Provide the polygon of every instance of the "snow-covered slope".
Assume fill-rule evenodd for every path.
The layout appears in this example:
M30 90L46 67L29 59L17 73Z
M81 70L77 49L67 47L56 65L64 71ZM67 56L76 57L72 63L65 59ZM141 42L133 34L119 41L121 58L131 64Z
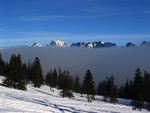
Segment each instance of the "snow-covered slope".
M131 106L129 106L130 100L126 100L122 99L118 100L120 101L119 104L115 105L108 103L102 102L102 97L100 96L96 96L96 100L92 103L88 103L84 94L84 97L80 97L80 94L74 93L75 98L73 99L63 98L59 96L59 94L60 90L54 89L53 88L54 92L52 92L50 91L48 86L43 86L39 89L40 88L35 88L30 85L27 86L27 91L23 91L5 87L1 85L0 86L0 113L11 113L9 112L18 113L64 113L73 113L71 112L80 113L106 113L104 112L111 113L133 113L131 112L138 113L138 112L141 113L140 111L133 111ZM0 76L0 84L2 81L3 77ZM146 110L142 110L142 112L147 112Z

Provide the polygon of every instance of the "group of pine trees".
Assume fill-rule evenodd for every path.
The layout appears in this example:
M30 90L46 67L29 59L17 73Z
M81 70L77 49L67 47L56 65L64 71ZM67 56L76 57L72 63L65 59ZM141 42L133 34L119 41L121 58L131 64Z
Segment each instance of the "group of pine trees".
M3 81L3 85L13 88L23 90L27 90L26 86L27 86L28 83L32 83L34 87L36 87L40 88L43 83L44 85L44 80L43 78L41 66L39 58L37 56L34 60L33 63L28 62L28 66L27 63L22 63L21 56L19 53L18 55L12 54L10 60L10 61L5 63L2 58L1 53L0 55L0 75L6 76L5 77L5 79ZM93 75L91 74L90 70L87 71L85 75L83 84L81 87L80 83L80 79L77 74L73 80L73 76L70 76L70 74L68 70L66 71L65 69L63 72L59 66L58 71L58 73L56 67L53 71L52 68L47 74L45 78L45 83L49 85L50 86L50 90L52 90L53 87L57 87L62 90L61 91L60 94L63 98L66 97L72 98L74 96L72 92L82 93L83 94L87 94L87 98L90 103L94 98L95 94L95 84L93 79Z
M102 81L101 83L100 81L97 89L97 94L99 95L103 95L104 97L103 101L108 102L109 100L111 104L112 103L116 104L118 101L117 99L119 95L118 90L118 86L114 84L114 79L113 75L110 77L106 77L106 80Z
M37 57L35 58L33 63L31 65L29 61L28 67L26 63L22 63L21 56L20 54L16 55L12 54L11 59L10 57L10 61L5 63L2 59L1 53L0 56L0 75L4 75L5 77L4 81L3 79L3 84L8 87L12 87L13 88L22 90L26 90L27 83L32 82L34 86L35 87L39 87L44 83L43 74L42 76L42 71L39 58Z
M92 102L93 98L94 100L95 92L95 84L93 79L93 75L91 74L90 70L87 71L84 78L83 84L81 87L80 83L80 79L77 74L74 79L72 75L71 77L70 74L68 70L66 71L67 70L62 71L60 67L58 69L58 73L56 67L53 71L52 68L47 74L45 78L45 82L50 86L50 90L52 90L53 87L59 87L57 88L61 89L60 95L64 98L64 97L68 97L71 98L75 96L73 95L72 91L77 93L86 94L87 94L87 98L88 102Z
M118 86L114 84L114 79L113 75L109 78L108 76L105 81L99 82L99 84L97 90L97 94L99 95L103 95L104 97L104 101L109 101L115 104L118 100L117 101L117 97L128 99L129 99L133 100L131 104L133 105L133 109L136 109L141 110L142 107L144 107L144 101L148 102L147 103L147 108L149 108L150 110L150 73L146 72L145 70L144 75L143 77L139 67L135 70L135 74L134 79L129 81L128 78L125 84L125 85L120 86L120 88L116 87Z

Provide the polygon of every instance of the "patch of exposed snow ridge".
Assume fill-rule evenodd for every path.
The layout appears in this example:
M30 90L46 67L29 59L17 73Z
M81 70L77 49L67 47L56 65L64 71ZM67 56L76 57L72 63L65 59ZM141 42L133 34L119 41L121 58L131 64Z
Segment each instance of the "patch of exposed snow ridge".
M43 46L39 43L37 42L32 45L34 47L41 47Z
M69 45L63 41L57 40L52 40L51 44L49 45L54 46L52 45L64 47L69 47Z

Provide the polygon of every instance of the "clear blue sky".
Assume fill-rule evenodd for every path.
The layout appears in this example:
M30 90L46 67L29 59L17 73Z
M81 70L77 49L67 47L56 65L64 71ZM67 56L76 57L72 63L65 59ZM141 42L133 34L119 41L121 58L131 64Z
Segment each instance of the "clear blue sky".
M150 41L150 0L0 0L0 47L18 46L27 45L33 44L34 42L38 42L44 45L49 44L53 40L61 40L66 42L69 44L80 41L83 42L89 42L97 41L112 42L118 45L124 45L128 42L132 42L136 44L140 44L143 40Z

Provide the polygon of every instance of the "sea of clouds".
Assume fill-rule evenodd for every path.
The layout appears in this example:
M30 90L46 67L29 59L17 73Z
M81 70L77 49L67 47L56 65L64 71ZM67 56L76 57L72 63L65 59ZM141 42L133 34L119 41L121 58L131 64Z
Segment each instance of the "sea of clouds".
M142 76L145 70L149 72L150 72L150 46L140 46L138 47L123 47L103 48L91 49L87 48L73 47L67 48L69 47L20 47L6 48L0 51L4 60L9 62L10 59L12 54L21 54L22 62L27 62L28 64L28 61L33 62L35 57L39 57L41 64L43 72L43 75L46 76L46 73L51 69L58 68L59 66L64 70L69 70L71 75L76 75L76 74L80 77L80 81L82 82L85 74L88 69L90 69L94 77L94 81L96 82L96 85L98 85L98 82L106 79L106 76L110 77L113 73L115 79L115 83L118 85L124 84L126 82L127 78L132 79L134 78L135 70L140 67L142 74Z

